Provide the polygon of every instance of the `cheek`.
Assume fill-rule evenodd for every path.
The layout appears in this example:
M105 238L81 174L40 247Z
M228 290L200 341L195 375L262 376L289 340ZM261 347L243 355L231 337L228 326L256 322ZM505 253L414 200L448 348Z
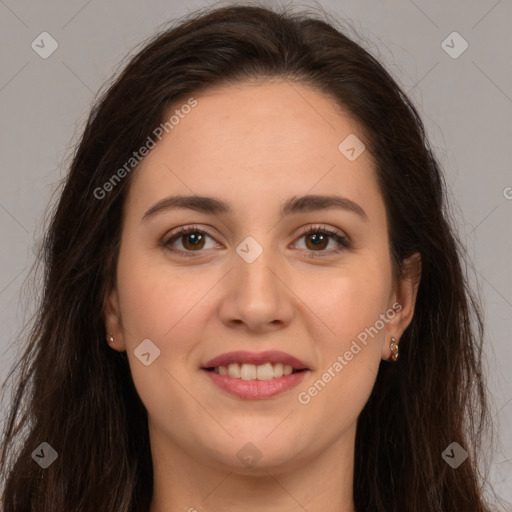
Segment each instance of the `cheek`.
M188 316L202 300L214 283L210 283L207 274L198 279L192 278L190 270L173 267L169 264L161 261L161 257L155 258L155 254L137 252L137 248L131 247L128 242L118 262L118 287L124 328L130 341L134 342L139 339L152 338L161 342L173 337L176 330L180 328L183 323L187 323Z
M133 381L140 398L152 418L172 431L182 432L182 417L189 417L194 421L201 422L204 415L200 408L196 407L185 390L190 368L190 355L201 335L201 324L193 320L204 313L205 302L201 300L212 286L203 280L192 280L184 278L184 272L170 274L168 267L137 259L133 256L119 259L118 268L119 298L122 315L126 349ZM158 348L158 356L147 367L135 354L142 341L148 339Z
M297 400L308 417L313 421L321 420L334 438L342 432L346 432L357 419L369 397L373 388L380 364L383 338L383 330L372 336L365 330L374 325L385 310L385 296L383 282L376 286L375 280L359 279L354 274L349 278L341 278L331 284L335 289L329 295L329 302L324 302L320 296L310 298L316 300L321 312L318 314L334 333L322 329L328 336L316 335L316 348L319 364L312 379L298 390Z
M304 280L299 284L302 288L299 293L301 297L307 298L305 302L310 309L322 322L324 334L322 338L326 343L326 347L335 347L339 351L350 345L350 342L367 329L373 326L379 321L380 315L386 312L391 286L391 279L389 269L385 267L386 263L375 258L359 258L360 262L350 265L343 266L320 277L316 276L314 280Z
M309 290L303 289L301 293L308 298L307 305L321 321L318 332L314 335L319 364L314 378L300 389L302 394L297 401L324 417L343 430L357 417L367 400L373 387L380 363L386 323L381 321L382 315L386 313L389 294L391 289L391 277L385 261L376 257L360 257L358 262L342 268L315 282L315 286L309 286Z

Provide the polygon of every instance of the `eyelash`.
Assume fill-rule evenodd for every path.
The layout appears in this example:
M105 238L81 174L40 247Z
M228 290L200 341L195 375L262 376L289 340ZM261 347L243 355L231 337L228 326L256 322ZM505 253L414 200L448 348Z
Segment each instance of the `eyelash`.
M317 251L308 251L312 253L307 257L315 258L342 252L343 250L351 248L351 244L348 238L341 235L337 232L328 228L317 226L310 226L303 229L299 238L313 234L318 234L327 235L333 238L341 247L340 248L328 251L323 250ZM204 234L213 239L211 235L205 231L198 228L194 225L189 227L181 227L175 232L166 237L162 243L163 246L171 252L180 254L186 257L195 257L195 253L203 252L203 250L193 251L186 251L169 247L172 243L185 235L192 233L199 233Z

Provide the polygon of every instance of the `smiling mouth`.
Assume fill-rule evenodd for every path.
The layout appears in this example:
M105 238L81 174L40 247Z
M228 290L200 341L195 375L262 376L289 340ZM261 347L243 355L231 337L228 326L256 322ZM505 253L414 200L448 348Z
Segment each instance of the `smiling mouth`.
M228 376L235 379L248 380L256 380L265 381L290 375L293 373L299 373L304 371L307 369L294 369L291 365L279 363L272 363L268 362L260 365L245 363L231 363L227 366L223 366L204 368L205 370L222 375Z

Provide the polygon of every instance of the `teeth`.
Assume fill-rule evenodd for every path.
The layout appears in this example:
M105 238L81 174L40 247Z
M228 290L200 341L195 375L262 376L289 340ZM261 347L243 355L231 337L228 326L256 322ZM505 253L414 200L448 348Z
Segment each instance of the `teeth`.
M277 363L273 365L274 369L274 378L278 378L283 376L283 364L281 363Z
M247 364L242 364L240 367L240 375L241 379L246 380L252 380L256 379L257 373L256 367L255 365Z
M237 378L241 378L241 376L240 365L237 363L233 363L228 365L228 374L230 377Z
M220 366L214 369L214 372L223 375L227 375L233 378L240 378L244 380L269 380L273 378L278 378L289 375L294 371L291 365L284 365L281 363L266 363L262 365L258 365L243 363L232 363L227 366Z

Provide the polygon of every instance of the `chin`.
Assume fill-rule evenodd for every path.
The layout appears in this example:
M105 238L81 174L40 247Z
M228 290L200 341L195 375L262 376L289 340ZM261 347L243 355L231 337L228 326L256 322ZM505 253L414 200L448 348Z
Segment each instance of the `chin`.
M268 472L279 472L296 467L296 457L302 450L293 440L293 436L275 432L267 436L279 423L273 422L271 428L263 431L248 428L245 432L241 430L232 438L226 435L212 443L212 437L208 438L202 451L211 460L212 464L233 471L240 474L268 476Z

